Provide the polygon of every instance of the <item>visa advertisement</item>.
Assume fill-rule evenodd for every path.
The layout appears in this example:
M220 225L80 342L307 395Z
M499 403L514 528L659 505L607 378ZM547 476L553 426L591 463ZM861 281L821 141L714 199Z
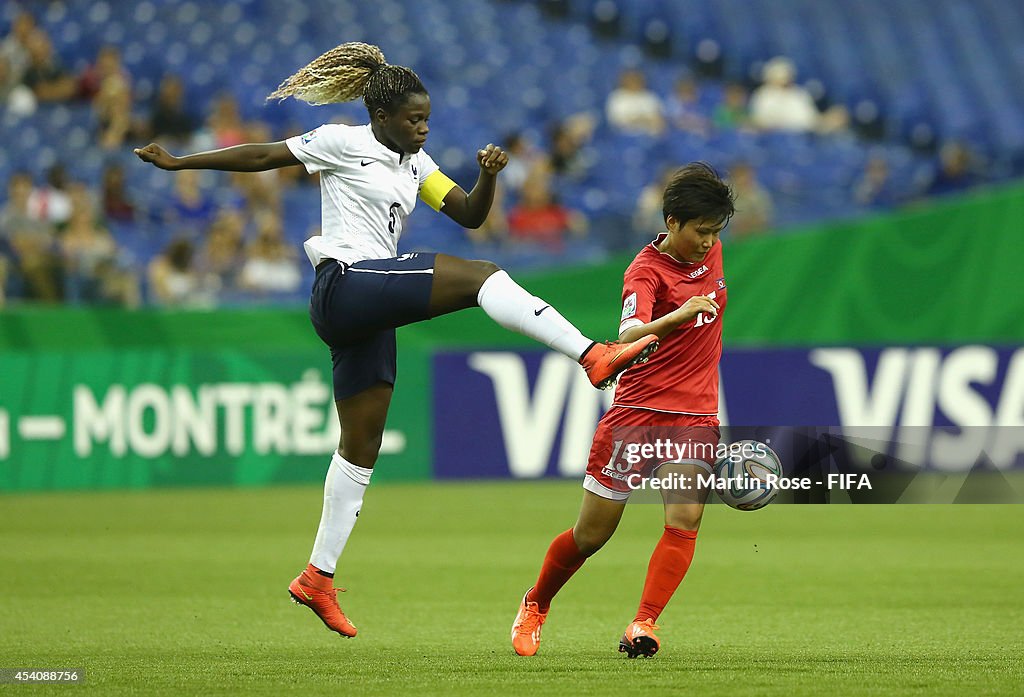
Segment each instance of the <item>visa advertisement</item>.
M902 469L964 473L980 466L998 471L1024 467L1024 348L968 345L956 347L893 347L878 349L831 347L805 349L725 350L720 367L720 414L724 439L754 438L762 440L781 433L799 434L797 441L822 444L835 460L837 443L841 444L840 460L852 453L877 468L889 462ZM576 363L558 354L536 351L440 352L433 357L433 464L437 478L493 478L582 477L596 423L615 397L612 392L595 391Z

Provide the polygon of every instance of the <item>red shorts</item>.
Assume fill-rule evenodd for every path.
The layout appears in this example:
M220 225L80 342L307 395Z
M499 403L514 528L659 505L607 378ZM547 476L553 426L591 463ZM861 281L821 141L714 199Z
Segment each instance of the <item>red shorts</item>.
M587 490L605 498L626 501L638 481L648 478L661 465L671 463L691 463L711 471L716 458L715 453L720 437L718 416L694 416L623 407L613 407L601 418L593 439L583 486Z

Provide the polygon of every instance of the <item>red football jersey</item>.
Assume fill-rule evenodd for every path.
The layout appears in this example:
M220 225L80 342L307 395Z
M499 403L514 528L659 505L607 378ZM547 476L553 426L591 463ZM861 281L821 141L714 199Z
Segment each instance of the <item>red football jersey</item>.
M727 300L721 243L716 243L700 263L681 262L655 247L668 233L663 233L656 240L641 250L624 274L622 318L619 331L642 325L672 312L696 295L709 295L720 305L718 317L702 313L666 336L647 364L634 366L623 374L616 389L614 405L693 415L718 415L718 366L722 350L722 320Z

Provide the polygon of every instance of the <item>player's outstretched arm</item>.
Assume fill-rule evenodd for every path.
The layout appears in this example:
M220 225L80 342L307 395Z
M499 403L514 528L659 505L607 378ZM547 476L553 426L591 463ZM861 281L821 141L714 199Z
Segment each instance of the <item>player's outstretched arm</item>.
M703 312L716 317L720 306L714 299L704 295L692 297L681 306L675 310L646 324L630 328L622 332L619 336L620 342L631 342L650 334L655 334L660 339L664 339L668 334L695 319L697 315Z
M302 164L291 152L284 141L272 143L246 144L179 157L173 156L157 144L153 143L133 151L142 161L151 163L161 169L172 171L187 169L205 169L248 172L262 171Z
M478 179L471 192L467 193L459 186L454 187L444 198L442 211L457 223L466 228L475 229L480 227L486 219L493 201L497 174L508 164L508 155L499 147L489 143L486 147L477 152L477 158L480 169Z

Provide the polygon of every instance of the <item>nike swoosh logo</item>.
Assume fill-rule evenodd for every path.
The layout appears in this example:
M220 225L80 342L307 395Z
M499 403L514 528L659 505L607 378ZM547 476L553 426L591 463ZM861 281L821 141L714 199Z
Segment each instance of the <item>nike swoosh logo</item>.
M300 591L304 597L308 600L312 600L312 597L306 593L303 589L300 588Z
M547 305L545 306L539 310L534 311L535 316L541 316L539 315L551 306Z
M361 161L360 163L362 167L365 167L373 163L374 161L372 160L368 160L370 161Z

